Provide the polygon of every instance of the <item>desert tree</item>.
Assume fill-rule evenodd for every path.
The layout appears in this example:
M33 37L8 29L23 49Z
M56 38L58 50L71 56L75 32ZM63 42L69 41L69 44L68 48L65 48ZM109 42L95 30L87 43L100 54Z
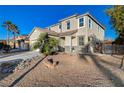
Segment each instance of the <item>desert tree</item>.
M116 32L119 38L122 34L124 34L124 6L122 5L114 5L116 6L111 7L113 8L107 9L107 15L110 16L110 22L112 26L112 27ZM123 67L123 63L124 57L123 55L120 67L121 69ZM116 43L120 44L120 42L120 41L121 41L121 43L124 42L123 40L122 41L120 40L117 40L116 38L115 42L116 40ZM122 38L120 38L120 39L124 39L124 37ZM119 41L118 43L117 41L118 41Z

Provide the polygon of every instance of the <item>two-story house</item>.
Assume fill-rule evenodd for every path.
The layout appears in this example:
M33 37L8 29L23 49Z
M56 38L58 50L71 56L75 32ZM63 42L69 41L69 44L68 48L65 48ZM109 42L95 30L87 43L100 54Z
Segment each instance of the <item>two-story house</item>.
M53 36L59 39L60 42L59 45L65 52L77 52L75 53L80 52L78 51L82 49L81 48L88 44L93 38L93 37L98 41L103 41L104 39L104 33L105 27L98 22L91 14L87 13L81 15L75 14L73 15L68 17L61 20L56 24L50 26L44 29L38 28L37 27L33 29L32 33L29 36L31 37L29 38L31 45L32 45L38 37L40 35L38 34L42 32L46 32L51 36Z

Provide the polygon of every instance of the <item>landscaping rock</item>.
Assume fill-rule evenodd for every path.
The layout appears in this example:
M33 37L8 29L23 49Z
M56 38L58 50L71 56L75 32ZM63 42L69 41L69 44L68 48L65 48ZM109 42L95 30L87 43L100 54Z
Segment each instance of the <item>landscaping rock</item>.
M47 58L48 62L52 64L53 64L53 59L51 58Z
M12 62L8 63L2 63L0 66L0 72L4 74L8 73L12 73L13 71L17 65L16 63Z
M59 63L59 61L57 61L52 64L55 66L57 66Z
M59 61L55 61L51 58L53 57L48 57L50 58L46 58L48 59L44 62L43 62L47 68L53 68L59 64Z
M26 68L27 67L31 64L32 60L36 59L35 58L34 56L32 59L28 59L24 60L22 62L21 61L19 65L18 63L18 65L14 71L19 71Z

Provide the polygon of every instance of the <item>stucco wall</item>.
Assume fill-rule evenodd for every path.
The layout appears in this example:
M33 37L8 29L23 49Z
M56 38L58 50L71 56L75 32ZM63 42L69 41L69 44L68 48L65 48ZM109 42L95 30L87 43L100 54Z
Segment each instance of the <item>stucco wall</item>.
M79 46L78 43L79 42L78 39L79 36L84 36L84 43L87 44L88 42L88 38L89 36L94 34L95 35L97 39L102 40L104 40L104 31L102 27L98 25L95 21L88 16L84 15L86 16L79 16L77 17L75 16L65 20L63 20L59 23L55 25L50 27L51 30L58 32L65 32L73 30L77 30L75 29L79 30L74 34L71 36L73 37L69 36L65 36L65 38L61 40L60 41L60 45L64 47L67 47L67 51L69 48L69 46ZM39 36L39 34L42 32L37 29L35 29L35 30L30 37L30 44L33 44ZM84 18L84 25L83 27L79 27L79 18L83 18L82 17ZM68 31L67 28L67 21L70 21L70 28ZM89 19L91 19L92 23L92 28L89 28ZM59 28L59 24L61 24L61 29ZM98 28L99 26L99 30Z
M35 42L36 42L39 37L40 34L45 32L40 29L36 28L34 29L32 30L34 30L30 36L29 38L30 44L30 49ZM59 39L59 37L53 36L48 35L51 36L49 37L56 38L58 41Z
M71 46L72 44L71 40L71 36L65 36L65 46Z
M67 20L65 20L61 22L62 27L61 31L62 29L62 32L70 31L73 30L78 29L78 33L77 31L75 40L73 40L72 44L75 45L79 46L78 45L78 38L76 37L80 36L84 36L84 41L85 39L84 43L87 44L88 42L88 36L92 35L92 34L96 35L98 39L103 40L104 40L104 32L102 28L95 22L91 19L92 21L92 27L90 30L89 28L88 24L89 26L89 21L90 17L86 16L81 16L83 17L74 17ZM79 27L79 18L81 18L84 17L84 26L83 27ZM53 31L57 30L59 32L60 31L59 26L60 25L55 25L57 26L51 27L51 30L55 30ZM68 31L67 28L67 21L70 21L70 28ZM98 31L98 25L100 29L100 31Z
M49 27L51 28L49 29L59 33L60 31L61 33L61 29L59 28L59 24L58 24L54 26Z
M39 36L41 32L39 29L34 29L33 33L30 35L29 40L31 41L36 40Z
M103 40L104 40L104 31L102 27L100 26L94 21L90 18L91 17L86 16L87 18L86 22L87 26L86 24L87 28L88 36L92 35L93 34L98 38L96 39ZM89 28L89 19L91 19L92 21L92 28Z
M77 37L72 37L72 46L77 46Z
M30 44L30 49L31 49L33 44L36 42L39 37L39 36L41 33L45 33L45 32L41 30L43 29L36 28L34 28L29 38ZM52 36L51 35L51 37L52 37Z
M41 32L39 29L35 28L36 29L32 29L34 30L32 34L31 34L29 38L30 44L30 49L34 43L34 41L35 43L38 38Z
M80 16L78 17L73 17L60 22L61 26L61 31L59 28L59 24L52 27L51 26L51 30L53 30L57 32L61 32L60 31L64 32L78 29L78 33L77 31L76 36L84 35L85 37L85 45L88 41L88 36L95 34L94 35L98 38L96 39L103 40L104 40L104 31L102 27L100 26L93 20L88 16ZM81 18L84 17L84 26L83 27L79 27L79 18ZM67 21L70 21L70 28L68 31L67 28ZM89 19L91 19L92 23L92 28L89 28ZM99 30L98 28L99 26Z
M62 32L70 31L73 30L78 29L78 21L76 17L74 17L67 20L65 20L61 22L62 26ZM70 29L67 30L67 21L70 21Z
M87 17L86 16L83 16L84 19L84 26L81 27L79 27L79 25L78 25L78 30L76 34L76 37L77 37L77 47L80 44L78 43L78 38L79 36L83 36L84 37L84 42L86 44L88 43L88 34L87 34ZM78 22L79 22L79 18L82 18L82 17L79 17L77 20L78 20ZM79 24L79 23L78 24Z
M62 47L66 46L65 45L65 38L60 38L59 41L59 45Z

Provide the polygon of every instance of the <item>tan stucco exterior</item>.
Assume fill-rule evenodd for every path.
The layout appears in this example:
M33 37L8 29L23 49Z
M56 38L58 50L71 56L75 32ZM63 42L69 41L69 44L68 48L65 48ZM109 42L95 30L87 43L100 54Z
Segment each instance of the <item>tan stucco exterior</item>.
M68 32L75 30L76 30L76 32L72 34L66 35L65 33L65 35L61 37L59 36L54 36L59 38L56 38L60 40L60 46L66 49L64 50L67 52L72 52L71 49L73 47L79 47L79 36L83 36L84 38L84 44L87 44L89 42L88 39L91 36L96 36L94 37L101 41L105 40L104 39L104 27L95 19L88 13L85 14L81 15L73 15L64 19L60 20L59 23L56 24L51 26L47 27L48 29L56 32L59 34L59 33ZM35 29L35 30L30 36L30 42L31 46L33 42L34 44L34 42L38 37L39 35L42 31ZM85 26L79 27L79 20L80 18L84 18L84 25ZM67 24L68 20L70 23L70 29L67 29ZM89 26L89 19L90 19L92 24L90 29ZM60 30L59 25L61 25L61 29Z
M35 43L39 36L42 32L40 29L34 28L29 38L30 46L31 49L33 47L31 46Z
M62 26L62 30L60 31L64 32L73 30L77 29L78 25L77 18L75 17L68 19L61 22L60 23ZM70 22L70 28L71 29L67 30L67 24L66 24L69 20Z
M54 26L49 27L51 31L52 30L56 32L61 32L61 29L59 29L59 24L55 24Z

